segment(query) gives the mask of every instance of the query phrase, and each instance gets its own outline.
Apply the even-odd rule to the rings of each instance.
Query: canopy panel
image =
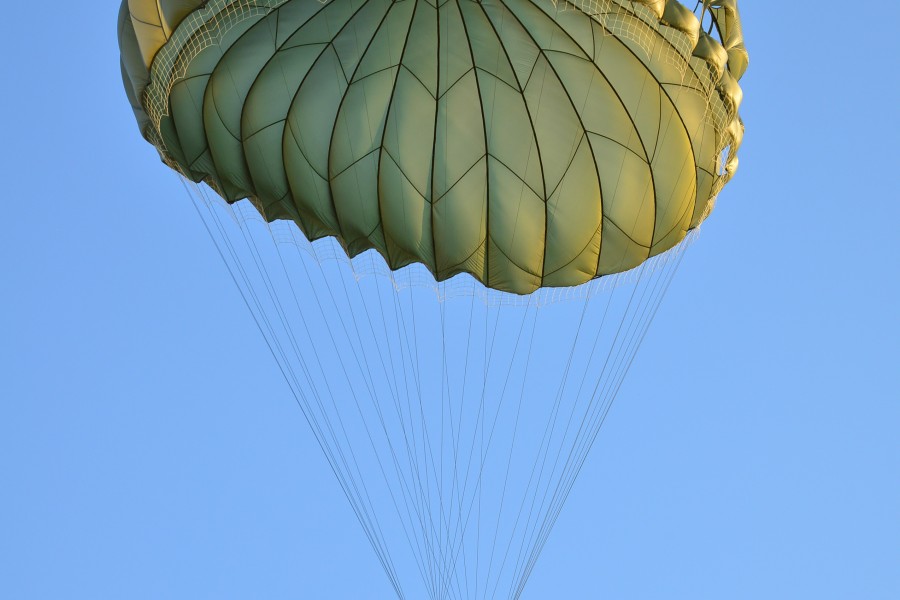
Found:
[[[249,197],[267,220],[292,219],[310,240],[333,235],[351,257],[375,247],[393,269],[419,262],[440,281],[464,272],[497,290],[525,294],[543,287],[575,286],[594,278],[630,269],[676,245],[707,216],[719,191],[734,173],[743,129],[737,111],[742,94],[737,82],[747,65],[735,0],[714,0],[695,12],[674,0],[452,0],[441,2],[422,0],[122,0],[120,39],[125,83],[144,136],[156,146],[165,162],[192,180],[206,182],[229,202]],[[711,16],[715,35],[703,30],[700,18]]]

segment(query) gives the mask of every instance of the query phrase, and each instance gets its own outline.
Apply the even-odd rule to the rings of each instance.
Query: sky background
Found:
[[[894,2],[866,3],[866,8],[845,2],[745,2],[741,4],[752,67],[743,81],[746,133],[739,170],[681,267],[524,595],[524,599],[708,599],[900,599],[900,317],[898,153],[900,90],[896,44],[900,5]],[[117,2],[54,2],[5,6],[0,62],[4,215],[0,251],[0,598],[223,598],[390,599],[392,591],[252,321],[177,179],[138,134],[121,85],[116,38]]]

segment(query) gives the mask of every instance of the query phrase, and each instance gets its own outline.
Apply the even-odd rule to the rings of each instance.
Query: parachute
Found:
[[[271,350],[393,587],[400,598],[519,598],[690,240],[735,172],[744,128],[738,110],[743,96],[738,82],[748,65],[736,0],[705,0],[690,8],[673,0],[123,0],[118,23],[124,86],[142,134],[180,177]]]

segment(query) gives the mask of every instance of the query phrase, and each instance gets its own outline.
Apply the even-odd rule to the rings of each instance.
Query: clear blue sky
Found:
[[[900,11],[896,2],[744,2],[742,6],[751,58],[742,112],[748,128],[739,171],[680,270],[525,594],[527,599],[900,599],[900,307],[898,153],[900,90],[896,40]],[[4,200],[0,263],[0,598],[224,598],[389,599],[392,591],[228,276],[174,176],[139,137],[121,87],[115,34],[118,1],[84,3],[53,1],[7,5],[0,63]]]

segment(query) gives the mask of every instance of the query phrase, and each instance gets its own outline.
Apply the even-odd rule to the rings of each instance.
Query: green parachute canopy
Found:
[[[734,174],[743,127],[737,112],[742,96],[737,82],[748,65],[735,0],[705,0],[692,10],[673,0],[122,0],[119,33],[125,87],[143,133],[170,166],[195,182],[205,182],[229,202],[249,197],[267,221],[292,220],[310,240],[333,235],[351,257],[374,247],[393,269],[420,262],[440,281],[467,272],[489,288],[525,295],[543,287],[574,286],[604,275],[623,272],[675,246],[707,217],[721,188]]]

